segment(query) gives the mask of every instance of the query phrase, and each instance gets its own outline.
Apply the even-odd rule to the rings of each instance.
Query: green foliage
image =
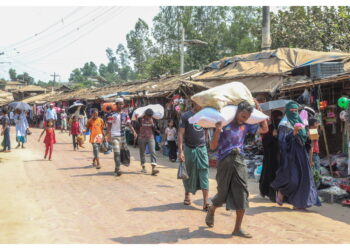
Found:
[[[11,81],[16,81],[17,79],[17,74],[15,69],[10,68],[9,70],[9,74]]]
[[[348,6],[331,7],[313,6],[303,7],[302,5],[297,7],[291,7],[285,10],[280,10],[277,14],[273,14],[271,20],[271,34],[274,48],[283,47],[294,47],[322,51],[328,51],[331,49],[338,49],[342,51],[350,51],[350,46],[349,42],[350,36],[350,29],[349,25],[350,21],[350,7]]]

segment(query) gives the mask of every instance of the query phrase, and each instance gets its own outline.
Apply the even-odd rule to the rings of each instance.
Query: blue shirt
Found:
[[[46,113],[46,120],[57,120],[57,115],[55,110],[53,109],[48,109]]]
[[[225,126],[222,130],[223,130],[220,135],[219,141],[218,152],[219,157],[217,158],[220,160],[224,159],[226,156],[230,154],[233,149],[237,148],[239,149],[241,154],[244,154],[243,148],[244,144],[245,136],[248,134],[256,134],[258,127],[259,129],[259,125],[251,125],[247,124],[239,125],[233,123],[235,122],[231,122],[231,123]]]

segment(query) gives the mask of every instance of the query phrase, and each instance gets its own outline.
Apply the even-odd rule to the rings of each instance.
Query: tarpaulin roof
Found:
[[[265,75],[283,75],[297,68],[319,63],[333,61],[342,61],[345,63],[344,70],[350,69],[350,53],[336,52],[323,52],[292,48],[280,48],[278,49],[265,51],[241,55],[237,55],[232,57],[227,57],[212,63],[206,68],[206,71],[195,79],[199,81],[224,80],[225,79],[234,79],[238,77],[254,77]]]
[[[218,86],[222,84],[227,83],[234,81],[238,81],[244,83],[252,93],[263,93],[261,92],[273,93],[279,87],[283,84],[283,76],[278,76],[274,75],[272,76],[262,76],[258,78],[256,77],[247,77],[235,80],[215,81],[185,81],[188,83],[208,89],[214,87]]]

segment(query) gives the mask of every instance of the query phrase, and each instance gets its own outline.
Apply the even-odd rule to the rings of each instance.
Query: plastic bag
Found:
[[[187,173],[186,167],[184,162],[180,162],[177,175],[177,179],[181,179],[185,180],[189,178],[188,174]]]
[[[193,124],[197,124],[204,128],[215,128],[215,124],[218,122],[222,122],[222,125],[225,126],[231,122],[235,118],[237,110],[237,106],[232,105],[228,105],[219,111],[213,108],[208,107],[201,110],[191,117],[189,119],[189,123]],[[250,117],[246,122],[248,124],[256,124],[268,119],[268,116],[258,110],[254,109]]]
[[[144,116],[144,112],[148,109],[152,109],[154,113],[152,117],[155,119],[162,119],[164,116],[164,109],[160,104],[156,104],[154,105],[148,105],[144,107],[137,108],[133,113],[132,118],[132,120],[136,120]]]
[[[251,93],[247,87],[243,83],[239,82],[232,82],[230,83],[224,84],[201,92],[196,94],[191,97],[192,100],[202,107],[212,107],[219,110],[228,105],[237,105],[244,100],[252,105],[256,104],[255,103]]]

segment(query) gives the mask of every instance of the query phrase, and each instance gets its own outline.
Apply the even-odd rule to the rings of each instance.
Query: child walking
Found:
[[[73,116],[71,123],[71,128],[69,134],[70,135],[72,135],[73,145],[74,151],[78,150],[79,148],[79,146],[77,140],[78,135],[81,133],[80,129],[80,125],[78,120],[76,116]]]
[[[169,120],[168,122],[168,126],[165,131],[165,138],[167,145],[169,149],[169,160],[172,162],[176,162],[177,156],[177,147],[176,142],[177,132],[175,127],[174,126],[174,122],[173,120]]]
[[[55,144],[56,143],[55,136],[54,124],[52,120],[49,120],[47,123],[46,127],[41,134],[38,140],[40,143],[40,140],[43,134],[46,132],[45,136],[44,141],[46,147],[44,159],[46,159],[49,152],[49,159],[51,162],[52,158],[53,144]]]

